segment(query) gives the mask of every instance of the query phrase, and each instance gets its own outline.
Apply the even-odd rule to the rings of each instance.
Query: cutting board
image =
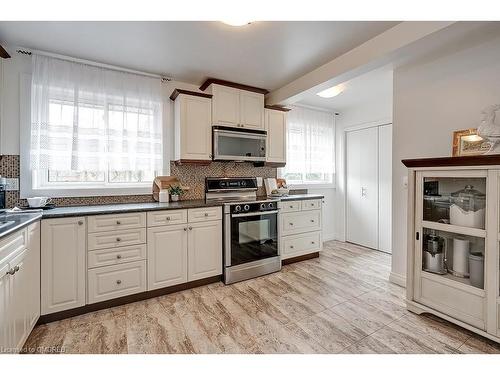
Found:
[[[173,176],[157,176],[154,181],[153,184],[153,198],[155,201],[159,201],[159,191],[162,189],[167,189],[171,186],[180,186],[185,191],[189,190],[189,187],[187,187],[181,186],[180,181],[179,181],[177,177]]]

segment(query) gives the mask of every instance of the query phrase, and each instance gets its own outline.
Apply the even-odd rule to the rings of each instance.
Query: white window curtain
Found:
[[[288,115],[287,150],[287,164],[281,171],[281,176],[285,178],[288,184],[297,185],[320,184],[333,184],[334,180],[335,166],[335,121],[333,113],[306,108],[297,106],[293,106]]]
[[[153,175],[163,169],[162,152],[162,92],[160,79],[152,78],[59,59],[40,55],[32,55],[31,109],[31,125],[30,166],[33,171],[48,171],[49,178],[53,170],[65,176],[81,173],[92,173],[94,177],[83,181],[100,181],[111,173],[116,174],[115,181],[110,177],[105,182],[135,182],[152,179]],[[142,173],[142,178],[131,178],[124,175]],[[56,181],[65,181],[60,175],[56,175]]]

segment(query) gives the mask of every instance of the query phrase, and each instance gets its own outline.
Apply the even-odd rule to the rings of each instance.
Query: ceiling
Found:
[[[359,104],[366,103],[375,99],[385,97],[392,97],[393,87],[393,71],[392,66],[388,65],[359,76],[341,84],[345,90],[333,98],[323,98],[313,93],[296,103],[342,112],[355,107]]]
[[[343,22],[337,21],[315,22],[257,22],[241,27],[232,27],[219,22],[120,22],[116,21],[94,22],[4,22],[0,23],[0,43],[45,51],[148,72],[167,75],[179,81],[200,84],[207,77],[223,79],[273,90],[278,88],[355,47],[397,24],[397,22]]]

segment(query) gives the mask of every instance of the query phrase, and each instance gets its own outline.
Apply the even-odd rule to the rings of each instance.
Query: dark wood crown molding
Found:
[[[205,90],[212,84],[216,84],[230,87],[258,93],[266,95],[269,91],[265,89],[255,87],[241,84],[233,82],[222,80],[214,78],[209,78],[200,86],[200,90],[204,91]]]
[[[288,108],[277,105],[265,105],[265,108],[268,109],[280,111],[287,112],[291,110],[291,108]]]
[[[401,162],[408,168],[417,168],[440,167],[472,166],[493,165],[500,165],[500,155],[477,155],[475,156],[465,156],[449,157],[429,158],[409,159],[405,159]]]
[[[170,97],[171,100],[175,100],[178,96],[178,95],[183,94],[202,97],[208,98],[212,98],[212,95],[210,94],[203,93],[192,91],[180,89],[175,89],[172,93]]]

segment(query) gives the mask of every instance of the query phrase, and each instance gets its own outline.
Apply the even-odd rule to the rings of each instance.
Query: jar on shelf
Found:
[[[452,193],[450,198],[451,202],[450,211],[450,224],[460,226],[484,229],[485,223],[485,217],[486,195],[483,193],[477,190],[471,185],[466,185],[464,189]]]

